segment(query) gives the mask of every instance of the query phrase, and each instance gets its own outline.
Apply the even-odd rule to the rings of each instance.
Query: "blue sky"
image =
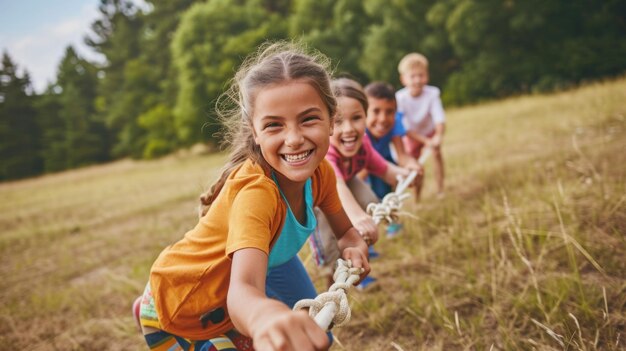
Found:
[[[98,0],[0,0],[0,51],[7,51],[19,68],[27,70],[30,74],[36,91],[41,92],[49,82],[55,80],[57,68],[67,46],[72,44],[80,55],[91,60],[98,59],[97,55],[83,43],[83,39],[90,31],[90,25],[98,16]]]

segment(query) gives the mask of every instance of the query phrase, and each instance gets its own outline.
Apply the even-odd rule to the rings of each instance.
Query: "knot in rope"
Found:
[[[363,272],[363,268],[352,268],[349,260],[338,259],[337,263],[337,267],[333,276],[335,283],[330,287],[328,292],[321,293],[314,299],[304,299],[297,302],[293,309],[296,310],[304,308],[309,308],[309,316],[317,320],[318,315],[324,308],[327,304],[333,304],[337,309],[332,317],[332,322],[333,326],[340,326],[348,322],[351,316],[351,312],[347,298],[346,291],[360,278],[359,275]],[[328,325],[322,326],[324,329],[328,328]],[[327,315],[322,318],[326,319]]]
[[[394,222],[395,218],[397,217],[397,213],[400,209],[404,200],[411,195],[405,194],[398,194],[393,192],[384,196],[382,201],[379,203],[371,203],[367,205],[366,211],[373,219],[377,223],[383,222],[383,220],[390,224]]]
[[[409,185],[415,178],[417,176],[417,172],[413,171],[405,178],[398,176],[398,184],[395,191],[385,195],[380,203],[371,203],[366,207],[366,211],[373,219],[376,224],[385,221],[389,224],[393,223],[397,217],[397,213],[400,209],[404,200],[411,196],[403,193]]]
[[[322,293],[314,299],[305,299],[301,300],[294,306],[294,310],[305,308],[309,308],[309,315],[314,319],[327,303],[333,303],[339,308],[332,319],[333,326],[340,326],[348,322],[351,316],[351,311],[348,303],[347,296],[343,290],[339,290],[337,291],[330,291]]]

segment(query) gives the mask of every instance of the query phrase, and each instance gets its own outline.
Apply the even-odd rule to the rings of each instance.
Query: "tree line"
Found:
[[[445,105],[460,105],[522,93],[543,92],[566,88],[584,81],[623,74],[626,68],[626,0],[515,1],[505,0],[146,0],[148,7],[140,9],[129,0],[100,0],[98,19],[93,22],[85,43],[105,58],[104,64],[83,59],[70,45],[58,66],[56,80],[40,93],[34,93],[28,72],[20,73],[19,65],[4,51],[0,71],[0,180],[14,179],[102,162],[123,157],[154,158],[198,142],[219,144],[219,125],[213,112],[214,103],[245,56],[266,40],[297,38],[332,58],[336,75],[349,75],[364,84],[374,80],[384,80],[400,88],[396,65],[406,53],[416,51],[425,54],[430,60],[431,84],[441,87]]]

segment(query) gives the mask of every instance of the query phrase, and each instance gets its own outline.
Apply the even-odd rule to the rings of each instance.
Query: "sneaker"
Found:
[[[396,222],[389,224],[387,228],[387,238],[393,238],[400,234],[403,226],[399,223],[394,223]]]
[[[362,291],[372,284],[372,283],[376,282],[376,279],[370,276],[366,276],[356,287],[356,289]]]
[[[369,260],[372,260],[377,258],[381,255],[373,249],[373,246],[369,246],[368,248],[368,252]]]

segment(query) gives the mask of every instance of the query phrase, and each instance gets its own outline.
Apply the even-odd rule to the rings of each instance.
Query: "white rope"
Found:
[[[319,295],[314,299],[304,299],[297,302],[293,309],[296,310],[305,308],[309,308],[309,314],[323,330],[329,330],[330,325],[336,326],[340,326],[346,323],[350,320],[351,312],[348,302],[346,292],[354,283],[358,281],[364,268],[353,268],[350,260],[337,259],[337,268],[333,276],[335,283],[330,287],[328,291]]]
[[[401,207],[404,200],[411,196],[408,194],[404,194],[404,192],[417,175],[417,171],[411,171],[405,180],[400,176],[398,176],[398,184],[395,191],[385,195],[380,203],[372,203],[368,204],[366,211],[373,219],[376,224],[378,224],[384,221],[389,224],[393,223],[397,213]]]
[[[319,295],[314,299],[303,299],[299,301],[294,305],[293,310],[297,310],[305,308],[309,308],[309,314],[321,328],[327,331],[331,325],[339,327],[345,324],[350,320],[351,312],[347,299],[346,291],[356,283],[360,278],[360,274],[364,272],[363,268],[353,268],[350,260],[337,259],[337,267],[333,276],[335,283],[330,287],[328,291]],[[367,207],[367,213],[371,215],[377,224],[384,220],[389,223],[393,223],[393,218],[401,206],[403,201],[411,195],[403,193],[413,181],[417,175],[417,171],[413,170],[409,174],[405,179],[398,175],[398,184],[395,191],[385,196],[380,204],[371,203]],[[431,152],[430,148],[426,148],[418,161],[419,166],[423,166]]]
[[[397,213],[400,209],[404,200],[411,196],[408,194],[404,194],[404,192],[414,180],[417,175],[417,171],[412,170],[406,178],[399,176],[397,177],[398,181],[395,191],[385,195],[380,203],[371,203],[366,207],[366,211],[373,219],[376,224],[383,222],[390,224],[394,222]],[[426,161],[430,156],[432,151],[431,148],[425,148],[424,151],[417,162],[422,167]]]

